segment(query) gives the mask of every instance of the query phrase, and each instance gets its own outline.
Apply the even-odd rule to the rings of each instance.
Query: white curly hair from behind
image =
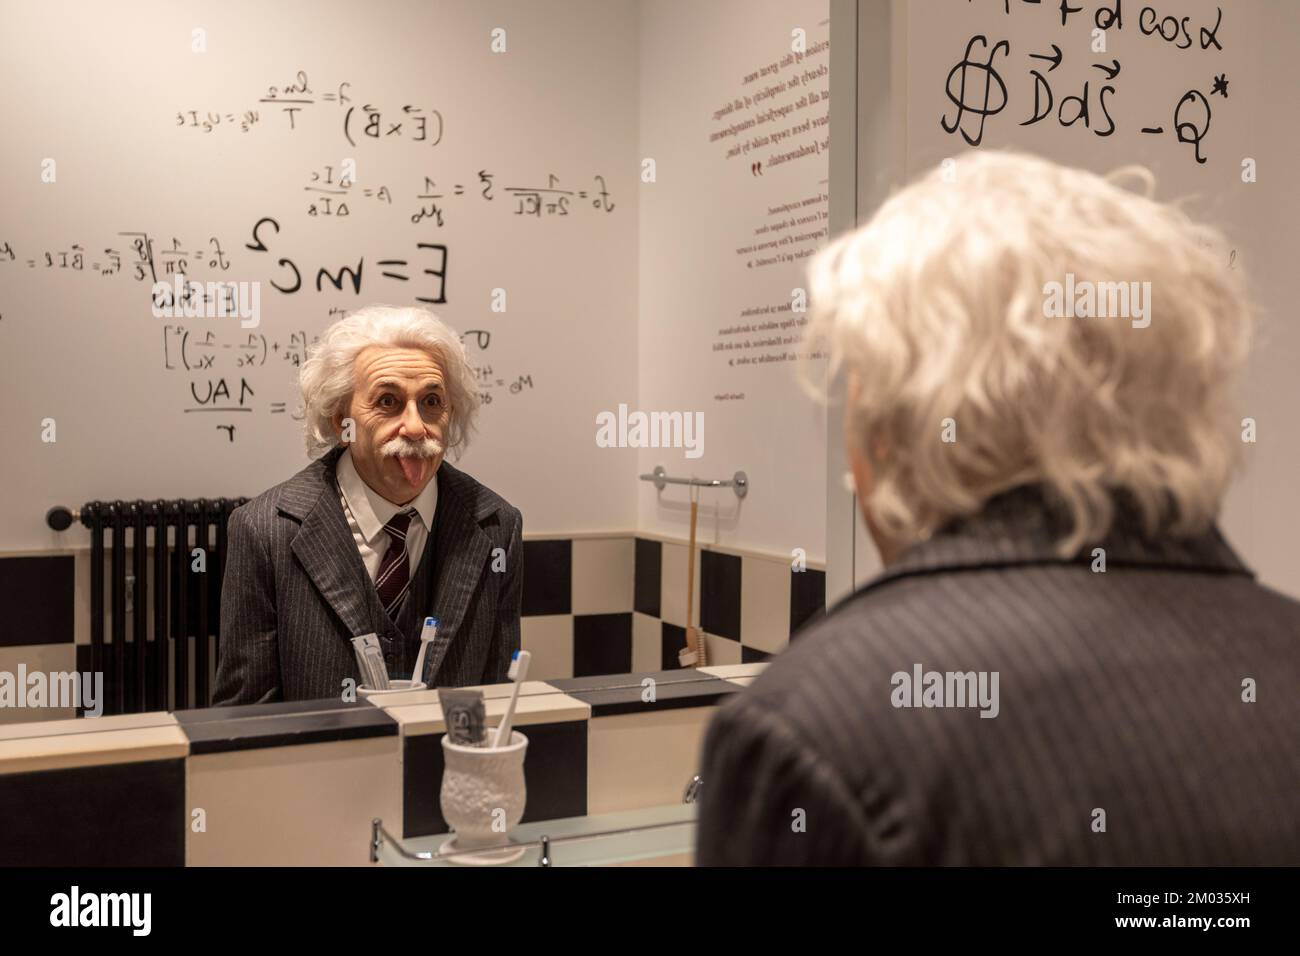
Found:
[[[1019,153],[979,150],[942,165],[886,201],[868,224],[834,241],[809,263],[811,313],[803,351],[828,357],[827,366],[802,363],[800,379],[823,402],[836,375],[849,371],[861,383],[856,403],[846,410],[849,443],[868,457],[875,480],[865,503],[878,527],[899,543],[922,539],[951,519],[972,515],[993,495],[1021,484],[1038,484],[1067,512],[1073,527],[1056,545],[1063,558],[1104,537],[1114,519],[1116,491],[1125,490],[1136,503],[1146,534],[1194,535],[1214,520],[1242,449],[1234,390],[1250,345],[1255,315],[1240,267],[1229,268],[1226,239],[1216,229],[1193,221],[1179,207],[1154,201],[1154,180],[1146,169],[1130,167],[1105,177]],[[1069,275],[1094,282],[1150,282],[1149,325],[1143,328],[1123,318],[1045,316],[1045,293]],[[940,440],[947,418],[956,424],[956,441]],[[1145,185],[1144,196],[1120,185],[1132,176]]]
[[[450,408],[448,430],[443,437],[446,453],[458,459],[467,447],[480,403],[474,375],[458,333],[431,312],[421,308],[372,305],[357,310],[329,326],[311,350],[299,373],[306,446],[309,456],[316,459],[341,443],[331,420],[338,411],[346,415],[355,386],[354,374],[357,355],[369,347],[418,348],[432,355],[443,370]]]

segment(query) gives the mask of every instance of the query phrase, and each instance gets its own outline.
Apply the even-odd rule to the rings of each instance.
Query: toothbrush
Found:
[[[530,652],[526,650],[514,652],[508,674],[509,678],[515,682],[511,698],[505,716],[498,727],[493,747],[499,748],[510,739],[511,725],[515,711],[521,686],[526,677],[531,656]]]
[[[420,639],[421,643],[411,678],[411,685],[413,686],[422,680],[426,652],[431,643],[436,639],[438,622],[437,617],[425,617]]]

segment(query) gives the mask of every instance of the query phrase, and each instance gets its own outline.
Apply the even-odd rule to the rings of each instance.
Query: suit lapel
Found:
[[[438,636],[428,653],[430,660],[426,666],[429,685],[435,687],[439,669],[453,640],[457,637],[488,560],[492,540],[479,526],[477,518],[470,512],[475,503],[465,500],[459,472],[443,461],[437,474],[439,496],[434,525],[432,557],[436,579],[434,615],[439,619]]]
[[[288,484],[280,508],[300,518],[303,524],[290,545],[304,570],[322,596],[355,636],[374,631],[368,609],[367,588],[373,589],[344,514],[333,475],[333,469],[342,449],[335,449],[299,474]]]

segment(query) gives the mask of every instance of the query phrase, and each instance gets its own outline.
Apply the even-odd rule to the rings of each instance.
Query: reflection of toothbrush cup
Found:
[[[362,684],[358,690],[359,696],[366,698],[387,692],[424,689],[426,686],[421,679],[429,646],[437,639],[438,618],[426,617],[422,629],[420,647],[410,680],[390,680],[378,637],[374,633],[352,638]]]

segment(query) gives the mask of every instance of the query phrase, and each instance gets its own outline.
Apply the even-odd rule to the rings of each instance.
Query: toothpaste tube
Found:
[[[448,737],[453,744],[472,746],[486,746],[487,741],[485,706],[483,692],[474,690],[451,688],[439,688],[438,693],[446,724]]]
[[[385,690],[389,688],[386,666],[377,635],[373,633],[352,638],[360,673],[364,686],[372,690]]]
[[[370,661],[372,674],[374,683],[370,686],[378,690],[386,690],[390,689],[386,666],[381,649],[376,646],[368,646],[365,651],[367,659]]]
[[[371,686],[369,669],[370,665],[365,655],[365,645],[363,637],[355,637],[351,639],[354,649],[360,680],[362,685],[367,687]]]

